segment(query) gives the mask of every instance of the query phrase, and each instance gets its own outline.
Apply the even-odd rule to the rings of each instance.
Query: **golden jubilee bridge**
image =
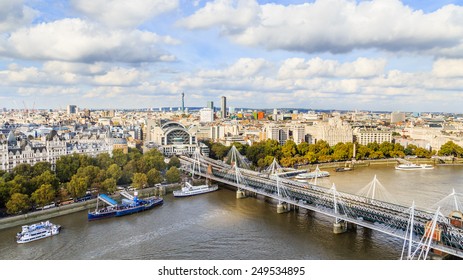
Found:
[[[463,238],[462,217],[456,192],[448,196],[454,200],[455,210],[447,216],[442,214],[440,206],[433,212],[415,209],[414,205],[406,206],[380,200],[375,198],[375,178],[367,196],[351,194],[337,191],[335,186],[328,188],[313,184],[300,182],[285,178],[278,173],[279,168],[276,161],[264,172],[258,172],[248,169],[245,158],[241,156],[233,146],[227,157],[230,164],[206,157],[197,152],[192,157],[180,156],[182,170],[189,173],[194,177],[201,177],[213,182],[219,182],[236,188],[236,198],[259,195],[274,199],[277,203],[277,213],[288,212],[291,208],[296,209],[302,208],[334,217],[333,232],[337,234],[345,232],[352,227],[360,226],[381,232],[404,240],[401,259],[428,259],[429,252],[436,254],[445,255],[449,254],[463,259]]]

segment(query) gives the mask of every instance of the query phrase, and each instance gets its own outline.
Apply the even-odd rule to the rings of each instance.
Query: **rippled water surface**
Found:
[[[256,198],[235,199],[235,192],[229,189],[222,188],[216,192],[188,198],[175,198],[170,195],[165,196],[165,205],[146,212],[124,217],[88,222],[85,211],[50,220],[64,227],[60,235],[25,244],[17,244],[14,239],[16,232],[20,231],[20,226],[0,231],[0,259],[7,259],[197,259],[320,259],[324,260],[339,259],[399,259],[403,243],[398,239],[360,227],[356,231],[338,235],[332,233],[332,219],[323,215],[302,210],[283,214],[277,214],[275,205]],[[450,193],[453,188],[458,192],[463,193],[463,166],[438,166],[433,170],[411,171],[400,171],[391,166],[360,168],[353,171],[339,173],[329,170],[332,176],[317,181],[320,185],[331,187],[333,182],[339,191],[356,193],[366,186],[376,176],[387,191],[378,188],[377,195],[390,196],[403,205],[410,205],[414,200],[419,208],[429,207]]]

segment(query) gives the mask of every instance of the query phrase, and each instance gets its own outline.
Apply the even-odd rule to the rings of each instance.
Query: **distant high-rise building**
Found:
[[[234,114],[235,112],[235,108],[233,107],[229,107],[229,112],[230,114]]]
[[[200,122],[203,123],[213,122],[214,120],[214,111],[210,108],[204,108],[200,110]]]
[[[226,118],[226,98],[227,97],[223,96],[221,98],[221,116],[222,118]]]
[[[77,112],[77,106],[75,105],[67,105],[67,114],[69,115],[78,113]]]
[[[184,101],[184,92],[182,92],[182,104],[181,111],[184,112],[185,112]]]
[[[213,110],[214,112],[214,105],[213,101],[208,101],[207,104],[206,108],[209,108]]]

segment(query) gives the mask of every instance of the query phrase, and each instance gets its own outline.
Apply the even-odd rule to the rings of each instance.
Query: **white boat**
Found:
[[[184,187],[180,190],[173,191],[174,198],[175,197],[183,197],[197,195],[214,191],[218,190],[218,186],[216,185],[208,186],[210,185],[204,185],[194,186],[187,182],[186,182]]]
[[[427,164],[421,164],[407,163],[403,163],[405,164],[400,164],[396,166],[395,167],[396,170],[417,170],[430,169],[434,169],[434,166]]]
[[[17,243],[25,243],[56,235],[60,233],[61,226],[53,224],[48,221],[44,221],[46,222],[42,222],[35,224],[22,226],[22,231],[16,234]]]
[[[328,177],[330,176],[330,173],[327,171],[320,171],[320,170],[317,165],[315,171],[307,173],[303,173],[296,176],[295,179],[298,181],[304,180],[317,178]]]

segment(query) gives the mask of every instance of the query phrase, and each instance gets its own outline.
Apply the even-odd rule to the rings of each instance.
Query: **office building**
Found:
[[[223,96],[221,98],[221,116],[222,118],[226,118],[227,117],[226,112],[226,98],[227,97]]]
[[[208,101],[207,104],[206,108],[209,108],[213,110],[214,112],[214,105],[213,101]]]
[[[67,105],[67,114],[69,115],[78,113],[77,112],[77,106],[75,105]]]
[[[204,123],[213,122],[214,120],[214,113],[213,109],[209,108],[204,108],[200,110],[200,123]]]

